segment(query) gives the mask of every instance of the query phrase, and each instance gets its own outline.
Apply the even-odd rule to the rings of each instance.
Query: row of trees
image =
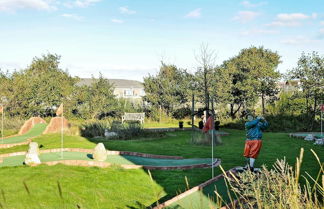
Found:
[[[67,115],[82,118],[99,118],[106,114],[111,114],[118,109],[118,103],[113,93],[113,86],[102,75],[89,86],[86,85],[78,86],[79,78],[73,77],[66,71],[59,68],[60,56],[53,54],[48,54],[38,58],[34,58],[30,66],[25,69],[11,73],[0,71],[0,93],[1,99],[0,103],[4,105],[7,111],[11,116],[28,117],[38,115],[44,117],[49,116],[53,116],[57,107],[62,103],[64,103]]]
[[[155,75],[149,75],[144,78],[144,86],[146,94],[144,100],[150,105],[136,108],[127,106],[125,101],[116,99],[113,93],[114,89],[113,85],[101,75],[89,85],[78,85],[79,78],[73,77],[66,71],[59,68],[60,56],[53,54],[49,54],[34,58],[29,66],[25,69],[11,73],[0,71],[0,103],[5,105],[7,111],[13,116],[29,117],[37,115],[44,116],[52,116],[55,112],[55,108],[64,103],[69,116],[86,119],[93,118],[100,118],[108,116],[119,116],[125,111],[141,111],[146,110],[149,116],[153,116],[157,112],[163,112],[170,116],[185,114],[190,115],[191,100],[193,93],[201,106],[208,108],[212,97],[219,117],[227,117],[233,119],[242,118],[247,112],[260,109],[258,113],[277,115],[303,115],[303,119],[314,121],[319,110],[318,105],[323,98],[324,74],[324,58],[317,53],[307,54],[302,54],[295,68],[288,71],[286,75],[282,75],[278,72],[277,68],[281,61],[278,53],[262,47],[251,47],[241,50],[237,55],[230,58],[219,65],[215,65],[216,53],[206,45],[202,45],[196,59],[200,66],[195,73],[190,73],[185,69],[162,62],[159,73]],[[283,80],[297,80],[301,83],[294,91],[279,94],[278,81]]]
[[[191,74],[186,71],[173,65],[162,64],[160,71],[157,75],[150,75],[144,78],[144,83],[146,95],[145,100],[157,107],[162,107],[167,113],[171,113],[180,108],[186,106],[190,107],[191,103],[189,102],[192,94],[197,95],[198,100],[205,108],[209,108],[209,101],[212,97],[220,116],[221,115],[235,119],[242,117],[248,112],[260,109],[259,114],[288,115],[305,114],[305,119],[313,122],[319,109],[319,104],[324,95],[324,57],[315,52],[308,54],[302,54],[298,62],[296,67],[288,71],[284,76],[278,72],[277,68],[281,61],[278,53],[262,47],[252,47],[240,50],[239,54],[225,61],[220,65],[214,66],[215,55],[214,51],[209,49],[207,45],[202,45],[197,60],[201,67],[195,72]],[[298,80],[301,84],[294,89],[296,90],[288,93],[279,92],[279,82],[284,80],[288,81],[293,80]],[[281,112],[279,109],[285,106],[286,110],[296,108],[295,104],[299,104],[298,110]],[[282,104],[285,100],[287,104]]]

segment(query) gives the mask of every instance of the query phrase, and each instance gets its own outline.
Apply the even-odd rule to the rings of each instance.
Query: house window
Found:
[[[133,96],[133,91],[131,90],[124,90],[124,96]]]

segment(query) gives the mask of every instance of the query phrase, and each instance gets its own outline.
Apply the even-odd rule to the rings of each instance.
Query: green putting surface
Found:
[[[123,164],[126,165],[135,165],[158,166],[177,166],[181,165],[185,166],[188,165],[201,164],[205,163],[210,164],[212,160],[208,158],[202,159],[169,159],[147,158],[135,156],[123,155],[108,155],[106,162],[119,165]],[[92,154],[81,152],[63,152],[63,160],[83,160],[92,161]],[[8,157],[3,159],[3,163],[0,163],[0,167],[7,166],[16,166],[23,165],[24,160],[26,155],[22,155],[18,156]],[[53,153],[44,153],[40,155],[41,162],[45,162],[62,160],[60,151]]]
[[[32,138],[41,135],[46,128],[47,124],[40,123],[33,126],[35,127],[32,128],[26,133],[22,135],[10,137],[3,140],[3,144],[11,144],[23,142],[30,138]],[[0,144],[2,144],[2,142],[0,139]]]
[[[217,191],[219,195],[223,198],[224,201],[220,201],[221,205],[224,205],[230,202],[230,200],[227,193],[227,189],[225,181],[223,178],[222,178],[217,181],[210,184],[205,187],[204,187],[202,191],[197,191],[179,200],[168,207],[166,208],[171,209],[203,209],[218,208],[216,202],[217,202],[216,197],[215,191]]]

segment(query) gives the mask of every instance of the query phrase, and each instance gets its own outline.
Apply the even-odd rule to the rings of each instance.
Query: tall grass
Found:
[[[243,208],[252,209],[256,208],[275,209],[279,208],[308,209],[318,209],[323,208],[323,181],[320,185],[320,177],[324,178],[323,173],[324,171],[323,164],[315,153],[316,152],[312,151],[318,162],[320,167],[320,170],[318,175],[315,179],[306,173],[306,176],[301,176],[300,170],[303,158],[304,151],[302,147],[299,157],[297,157],[295,169],[287,163],[285,159],[281,160],[277,160],[272,169],[267,169],[264,165],[261,173],[257,174],[248,171],[237,175],[232,174],[228,175],[223,171],[228,185],[228,189],[234,191],[234,199],[241,200],[236,202],[236,206],[232,200],[232,207],[237,208]],[[305,183],[302,187],[300,183],[300,177],[304,178]]]

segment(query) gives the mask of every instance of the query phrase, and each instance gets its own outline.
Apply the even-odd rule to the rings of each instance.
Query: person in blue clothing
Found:
[[[247,165],[245,167],[245,169],[251,168],[250,169],[253,173],[254,169],[254,165],[256,158],[257,158],[262,146],[262,131],[264,131],[269,125],[267,121],[261,116],[259,116],[255,119],[252,115],[248,115],[247,120],[248,118],[248,122],[245,123],[246,133],[246,138],[244,152],[244,157],[245,157],[247,161]]]

